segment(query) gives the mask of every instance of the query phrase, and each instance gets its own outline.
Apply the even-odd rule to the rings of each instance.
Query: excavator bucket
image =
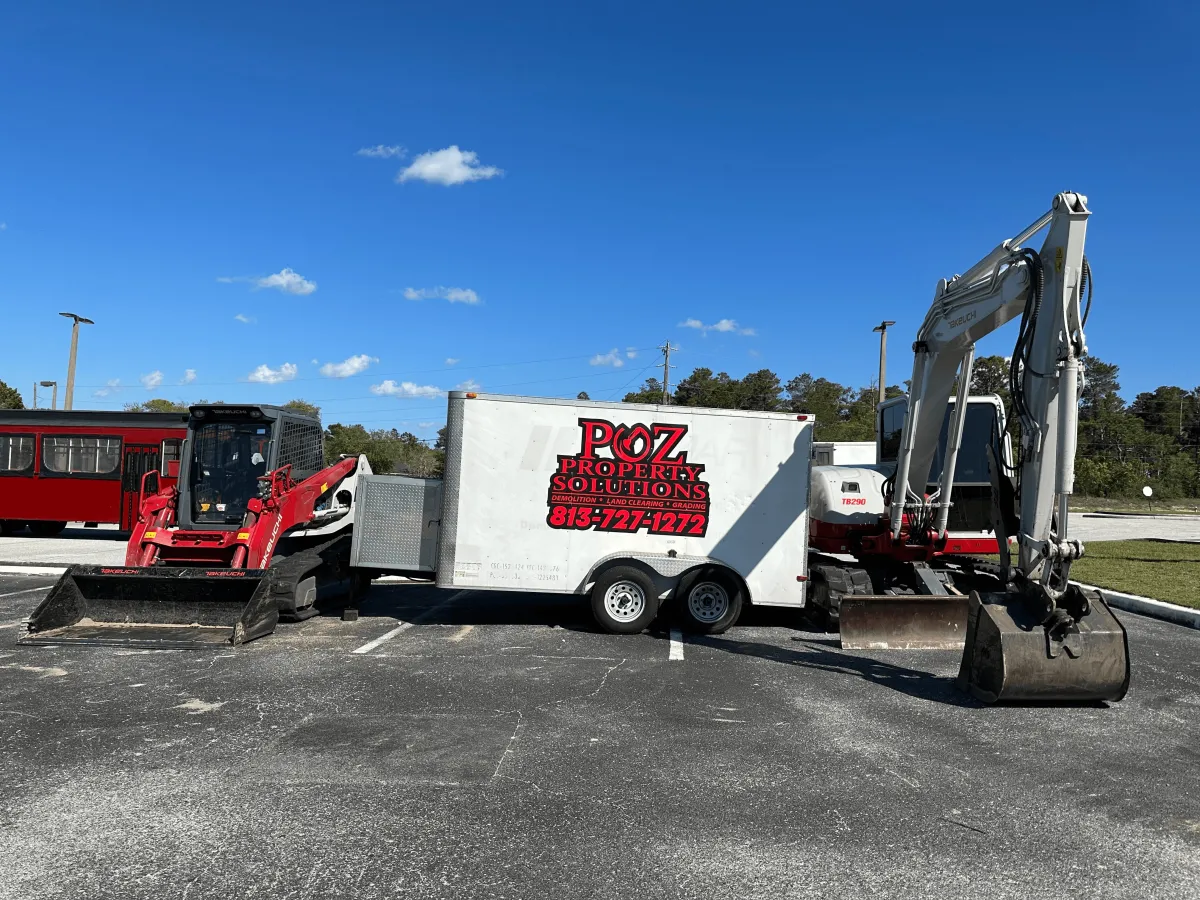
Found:
[[[969,600],[966,643],[958,680],[959,686],[984,702],[1031,701],[1078,702],[1122,700],[1127,691],[1131,674],[1126,631],[1097,591],[1087,594],[1089,612],[1080,618],[1077,631],[1058,641],[1040,623],[1040,616],[1018,595],[971,592]]]
[[[278,605],[271,593],[271,577],[267,570],[256,570],[149,567],[108,567],[79,565],[70,567],[31,616],[26,633],[18,639],[18,644],[61,644],[78,643],[166,649],[186,649],[238,644],[271,633],[279,620]]]
[[[860,595],[842,597],[840,605],[840,644],[843,649],[873,650],[884,649],[962,649],[965,640],[967,623],[967,597],[959,595]]]

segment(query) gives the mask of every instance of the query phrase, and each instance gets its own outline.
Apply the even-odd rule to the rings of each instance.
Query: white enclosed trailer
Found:
[[[815,466],[842,465],[871,465],[877,462],[877,441],[820,441],[813,444],[813,458]]]
[[[744,603],[798,608],[805,605],[812,417],[802,415],[534,398],[455,392],[449,396],[445,472],[443,480],[375,475],[360,479],[352,565],[370,571],[426,575],[440,587],[589,594],[596,621],[612,632],[641,632],[656,616],[661,602],[675,597],[686,624],[698,631],[716,634],[732,625]]]

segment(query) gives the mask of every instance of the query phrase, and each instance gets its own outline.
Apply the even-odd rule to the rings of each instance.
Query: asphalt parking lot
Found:
[[[832,635],[799,630],[795,614],[758,612],[721,638],[673,640],[670,631],[623,637],[597,633],[577,599],[376,584],[354,624],[322,615],[235,650],[154,652],[88,647],[16,647],[19,624],[53,579],[6,576],[0,587],[0,898],[313,897],[1025,897],[1200,897],[1200,633],[1126,613],[1135,677],[1128,699],[1114,706],[982,708],[955,691],[956,653],[841,651]]]

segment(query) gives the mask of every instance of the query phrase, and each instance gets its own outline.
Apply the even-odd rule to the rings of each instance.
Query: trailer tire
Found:
[[[685,579],[682,591],[679,595],[679,609],[683,627],[690,632],[702,634],[722,634],[738,620],[743,604],[743,592],[736,579],[720,568],[713,567],[704,569]]]
[[[67,522],[39,521],[29,523],[30,532],[37,537],[51,537],[59,534],[66,528]]]
[[[26,527],[26,523],[22,521],[10,520],[0,520],[0,536],[9,536],[17,534],[23,531]]]
[[[645,630],[657,616],[659,604],[658,596],[653,581],[642,570],[629,566],[616,566],[601,573],[595,582],[590,593],[591,606],[595,620],[604,630],[616,634],[638,634]]]

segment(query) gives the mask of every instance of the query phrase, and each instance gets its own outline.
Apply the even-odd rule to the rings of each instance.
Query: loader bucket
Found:
[[[955,595],[913,595],[844,596],[840,604],[840,644],[843,649],[873,650],[882,649],[962,649],[965,640],[967,621],[967,597]]]
[[[238,644],[272,632],[279,618],[276,602],[270,592],[271,580],[267,570],[257,570],[150,567],[108,567],[79,565],[68,568],[30,618],[27,632],[18,639],[19,644],[55,644],[78,643],[166,649],[185,649]]]
[[[1078,621],[1078,632],[1070,648],[1055,643],[1040,622],[1040,615],[1019,595],[971,592],[968,613],[967,638],[958,680],[959,687],[987,703],[1014,701],[1054,701],[1059,702],[1120,701],[1129,687],[1130,669],[1126,631],[1097,591],[1088,594],[1090,611]]]

